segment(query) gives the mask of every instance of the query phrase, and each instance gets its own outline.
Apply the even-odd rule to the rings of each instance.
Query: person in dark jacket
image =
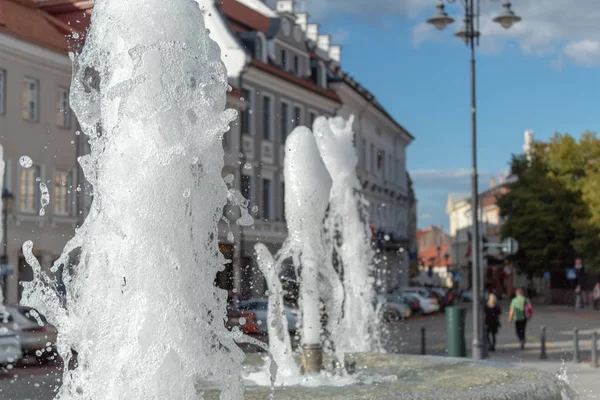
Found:
[[[501,325],[500,323],[501,309],[497,303],[497,296],[493,293],[489,295],[487,304],[485,310],[485,321],[487,333],[488,346],[490,351],[495,351],[496,347],[496,336]]]

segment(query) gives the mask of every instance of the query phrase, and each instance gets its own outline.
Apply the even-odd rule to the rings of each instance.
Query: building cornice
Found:
[[[4,33],[0,33],[0,53],[7,54],[15,59],[26,60],[34,64],[39,65],[40,63],[61,73],[66,73],[71,74],[72,68],[72,63],[70,59],[67,55],[54,51]]]

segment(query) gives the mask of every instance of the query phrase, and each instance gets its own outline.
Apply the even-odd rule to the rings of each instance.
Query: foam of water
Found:
[[[221,175],[224,159],[221,137],[236,113],[225,109],[227,77],[218,46],[208,37],[198,5],[190,0],[97,0],[85,46],[76,59],[70,101],[85,134],[89,135],[91,154],[80,158],[81,165],[95,192],[90,214],[53,267],[53,273],[64,264],[63,280],[67,290],[64,298],[59,294],[55,277],[44,272],[31,252],[32,242],[25,243],[23,251],[34,272],[34,281],[25,284],[23,304],[37,308],[59,330],[57,348],[67,365],[76,349],[78,368],[65,371],[57,399],[105,400],[124,399],[139,400],[198,399],[196,382],[221,388],[221,399],[242,399],[243,389],[240,372],[243,355],[224,326],[227,293],[213,286],[214,277],[226,262],[218,250],[217,226],[229,193]],[[69,259],[74,250],[80,250],[80,260]]]
[[[347,374],[341,374],[336,371],[323,370],[320,374],[314,375],[302,375],[298,374],[288,376],[278,375],[275,384],[276,387],[291,387],[295,386],[316,388],[321,387],[344,387],[352,385],[373,385],[398,381],[397,375],[385,375],[371,372],[361,371],[351,375]],[[268,364],[265,359],[265,363],[259,367],[247,368],[243,373],[244,378],[247,385],[267,386],[271,385],[267,368]]]
[[[361,186],[356,174],[357,159],[353,144],[352,117],[348,120],[338,117],[331,118],[319,117],[315,120],[313,128],[320,153],[332,180],[326,229],[328,233],[329,251],[336,260],[338,272],[342,278],[344,291],[343,314],[337,346],[346,352],[378,351],[380,348],[374,304],[373,282],[369,275],[373,265],[373,252],[371,246],[367,209]]]

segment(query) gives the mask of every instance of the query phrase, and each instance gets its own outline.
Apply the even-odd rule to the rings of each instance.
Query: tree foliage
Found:
[[[572,266],[574,258],[581,257],[588,268],[600,270],[600,142],[595,134],[587,132],[578,140],[569,135],[556,134],[548,143],[536,143],[534,150],[529,159],[525,156],[514,156],[511,165],[512,174],[518,179],[509,185],[509,192],[498,200],[502,216],[508,219],[502,230],[503,236],[516,238],[520,244],[520,250],[513,258],[520,268],[531,275],[550,270],[563,270],[568,266]]]

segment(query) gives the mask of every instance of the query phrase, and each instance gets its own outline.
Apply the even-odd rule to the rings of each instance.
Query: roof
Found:
[[[449,200],[454,203],[457,203],[464,200],[465,201],[470,200],[471,196],[471,194],[470,193],[462,192],[451,192],[449,195]]]
[[[32,0],[0,0],[0,31],[9,35],[64,54],[68,53],[68,43],[66,37],[65,26],[50,15],[37,8],[37,4]]]
[[[265,16],[270,17],[277,17],[277,13],[273,10],[261,0],[237,0],[238,2],[255,11],[260,13]]]
[[[450,254],[450,245],[442,245],[440,246],[439,258],[438,256],[438,246],[431,246],[422,251],[419,252],[419,261],[424,263],[427,266],[431,265],[436,266],[448,265],[452,263],[452,258]],[[446,261],[445,255],[448,254],[448,260]]]
[[[37,7],[49,14],[56,20],[61,22],[66,29],[68,34],[75,31],[81,34],[81,40],[83,41],[86,33],[89,26],[94,3],[93,1],[85,0],[48,0],[46,1],[38,2]]]
[[[416,138],[412,134],[393,118],[385,108],[376,100],[376,96],[369,91],[353,79],[349,74],[340,69],[336,72],[342,81],[350,87],[361,96],[375,106],[376,109],[378,110],[395,125],[409,136],[412,141]]]
[[[256,10],[251,7],[236,0],[217,0],[217,4],[220,8],[221,13],[229,20],[230,24],[233,23],[235,28],[233,32],[239,32],[244,30],[254,30],[262,32],[266,34],[268,32],[271,22],[271,18]],[[251,0],[242,0],[250,4]],[[264,6],[268,8],[265,4]]]
[[[252,66],[277,76],[285,80],[329,98],[334,101],[341,103],[341,100],[334,90],[322,88],[311,80],[307,78],[302,78],[283,70],[278,67],[271,64],[267,64],[259,61],[253,58],[250,65]]]

